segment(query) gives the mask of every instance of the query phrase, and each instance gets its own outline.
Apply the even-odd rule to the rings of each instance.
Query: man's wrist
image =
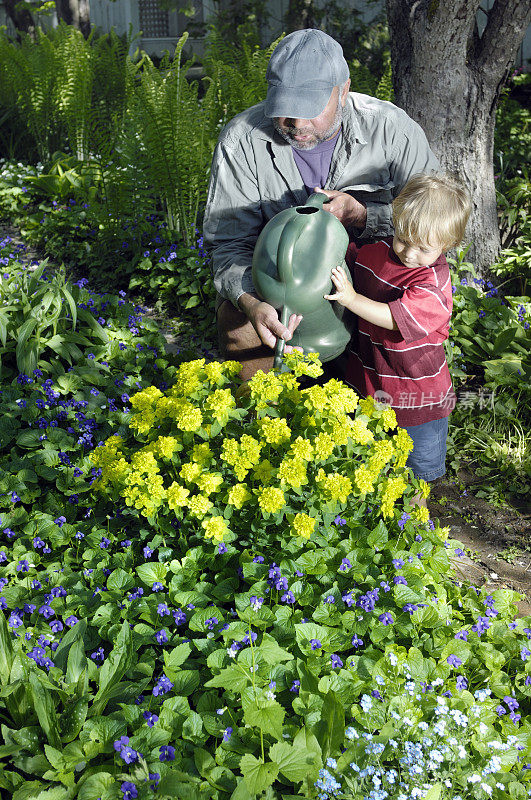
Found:
[[[243,313],[248,314],[251,309],[257,304],[262,301],[255,295],[251,293],[245,292],[237,298],[237,302],[238,306]]]

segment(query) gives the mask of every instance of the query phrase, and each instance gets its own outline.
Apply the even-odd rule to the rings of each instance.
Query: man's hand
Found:
[[[278,318],[278,314],[274,307],[250,294],[247,293],[239,297],[238,303],[241,309],[248,317],[256,332],[264,344],[274,349],[276,345],[277,337],[282,338],[287,342],[292,338],[294,330],[296,329],[302,319],[301,315],[292,314],[288,322],[288,327],[285,327]],[[290,352],[294,349],[286,345],[285,352]]]
[[[365,206],[349,194],[344,192],[333,190],[325,190],[315,186],[314,192],[320,192],[331,198],[331,202],[324,205],[323,209],[328,211],[334,215],[343,224],[345,228],[355,228],[361,231],[365,229],[367,220],[367,211]]]

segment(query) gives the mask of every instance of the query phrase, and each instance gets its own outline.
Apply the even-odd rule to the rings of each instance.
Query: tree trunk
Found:
[[[493,166],[493,147],[496,105],[531,16],[528,3],[523,0],[497,0],[489,13],[485,31],[480,38],[476,25],[477,0],[424,0],[414,3],[409,0],[387,0],[388,19],[390,31],[395,102],[422,126],[444,170],[458,175],[472,193],[473,209],[467,230],[466,241],[472,243],[467,257],[483,272],[496,260],[500,248]]]
[[[90,23],[90,13],[89,0],[55,0],[56,11],[58,20],[63,20],[65,24],[73,26],[80,30],[86,40],[90,33],[91,28]]]
[[[18,4],[18,0],[4,0],[4,4],[7,14],[13,23],[17,33],[27,33],[31,36],[34,37],[35,27],[34,21],[30,11],[26,9],[21,9],[17,8]],[[16,37],[20,39],[20,36]]]

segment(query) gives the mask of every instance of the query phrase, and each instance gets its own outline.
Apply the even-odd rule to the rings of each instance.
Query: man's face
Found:
[[[318,117],[311,119],[300,119],[285,117],[273,118],[273,124],[277,132],[293,147],[300,150],[311,150],[319,143],[330,139],[336,134],[341,124],[343,111],[350,83],[348,81],[340,98],[339,93],[339,87],[334,87],[329,100],[324,110]]]

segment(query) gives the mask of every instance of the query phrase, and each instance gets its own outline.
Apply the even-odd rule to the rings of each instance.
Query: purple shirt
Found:
[[[333,153],[340,131],[331,139],[320,143],[310,150],[300,150],[292,147],[293,156],[307,190],[310,195],[316,186],[323,188],[328,177],[331,162]]]

